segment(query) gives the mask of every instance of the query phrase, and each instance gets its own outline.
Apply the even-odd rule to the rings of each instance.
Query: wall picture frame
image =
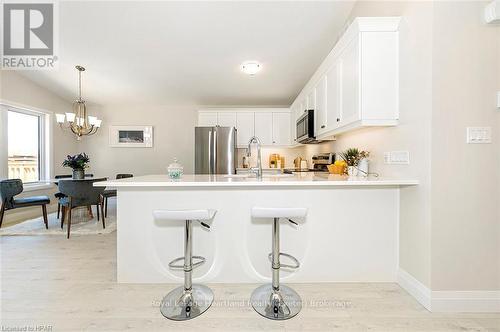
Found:
[[[149,148],[153,147],[153,126],[109,126],[109,143],[110,147],[124,147],[145,148]]]

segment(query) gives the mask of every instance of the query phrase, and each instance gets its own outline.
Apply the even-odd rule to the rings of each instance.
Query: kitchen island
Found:
[[[396,280],[398,265],[399,191],[401,187],[417,185],[419,181],[408,179],[372,178],[353,178],[324,174],[305,173],[294,175],[264,175],[263,180],[245,176],[184,175],[181,180],[170,180],[167,175],[153,175],[95,183],[96,186],[104,186],[117,189],[117,282],[150,283],[180,283],[183,279],[183,271],[169,270],[168,262],[183,255],[184,221],[167,222],[154,220],[152,211],[160,209],[217,209],[209,232],[194,222],[193,249],[194,254],[206,257],[207,262],[194,271],[194,282],[255,283],[271,280],[271,269],[267,256],[271,249],[271,220],[253,219],[250,214],[252,207],[304,207],[308,209],[307,217],[302,220],[295,220],[298,226],[282,221],[281,234],[281,251],[292,255],[299,259],[301,265],[298,270],[282,272],[283,282],[392,282]]]

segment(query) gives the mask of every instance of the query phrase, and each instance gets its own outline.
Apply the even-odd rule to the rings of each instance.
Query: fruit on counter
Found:
[[[342,166],[346,167],[347,165],[347,163],[343,160],[336,160],[334,163],[334,165],[338,166]]]
[[[338,160],[334,162],[335,163],[327,166],[329,173],[334,174],[342,175],[345,174],[347,167],[347,163],[343,160]]]

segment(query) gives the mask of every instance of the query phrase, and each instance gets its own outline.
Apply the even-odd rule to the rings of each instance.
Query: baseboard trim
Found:
[[[421,304],[428,310],[431,311],[431,291],[423,284],[407,272],[405,270],[399,269],[397,279],[398,284],[411,295]]]
[[[477,312],[500,313],[500,291],[432,291],[432,312]]]
[[[500,313],[500,291],[432,291],[427,287],[407,272],[399,268],[398,275],[398,284],[411,295],[428,310],[432,312],[475,312],[496,313]]]

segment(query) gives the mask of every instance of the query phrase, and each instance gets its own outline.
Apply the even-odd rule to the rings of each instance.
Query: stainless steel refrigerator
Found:
[[[237,162],[236,137],[237,130],[233,127],[220,127],[195,127],[195,174],[235,174]]]

